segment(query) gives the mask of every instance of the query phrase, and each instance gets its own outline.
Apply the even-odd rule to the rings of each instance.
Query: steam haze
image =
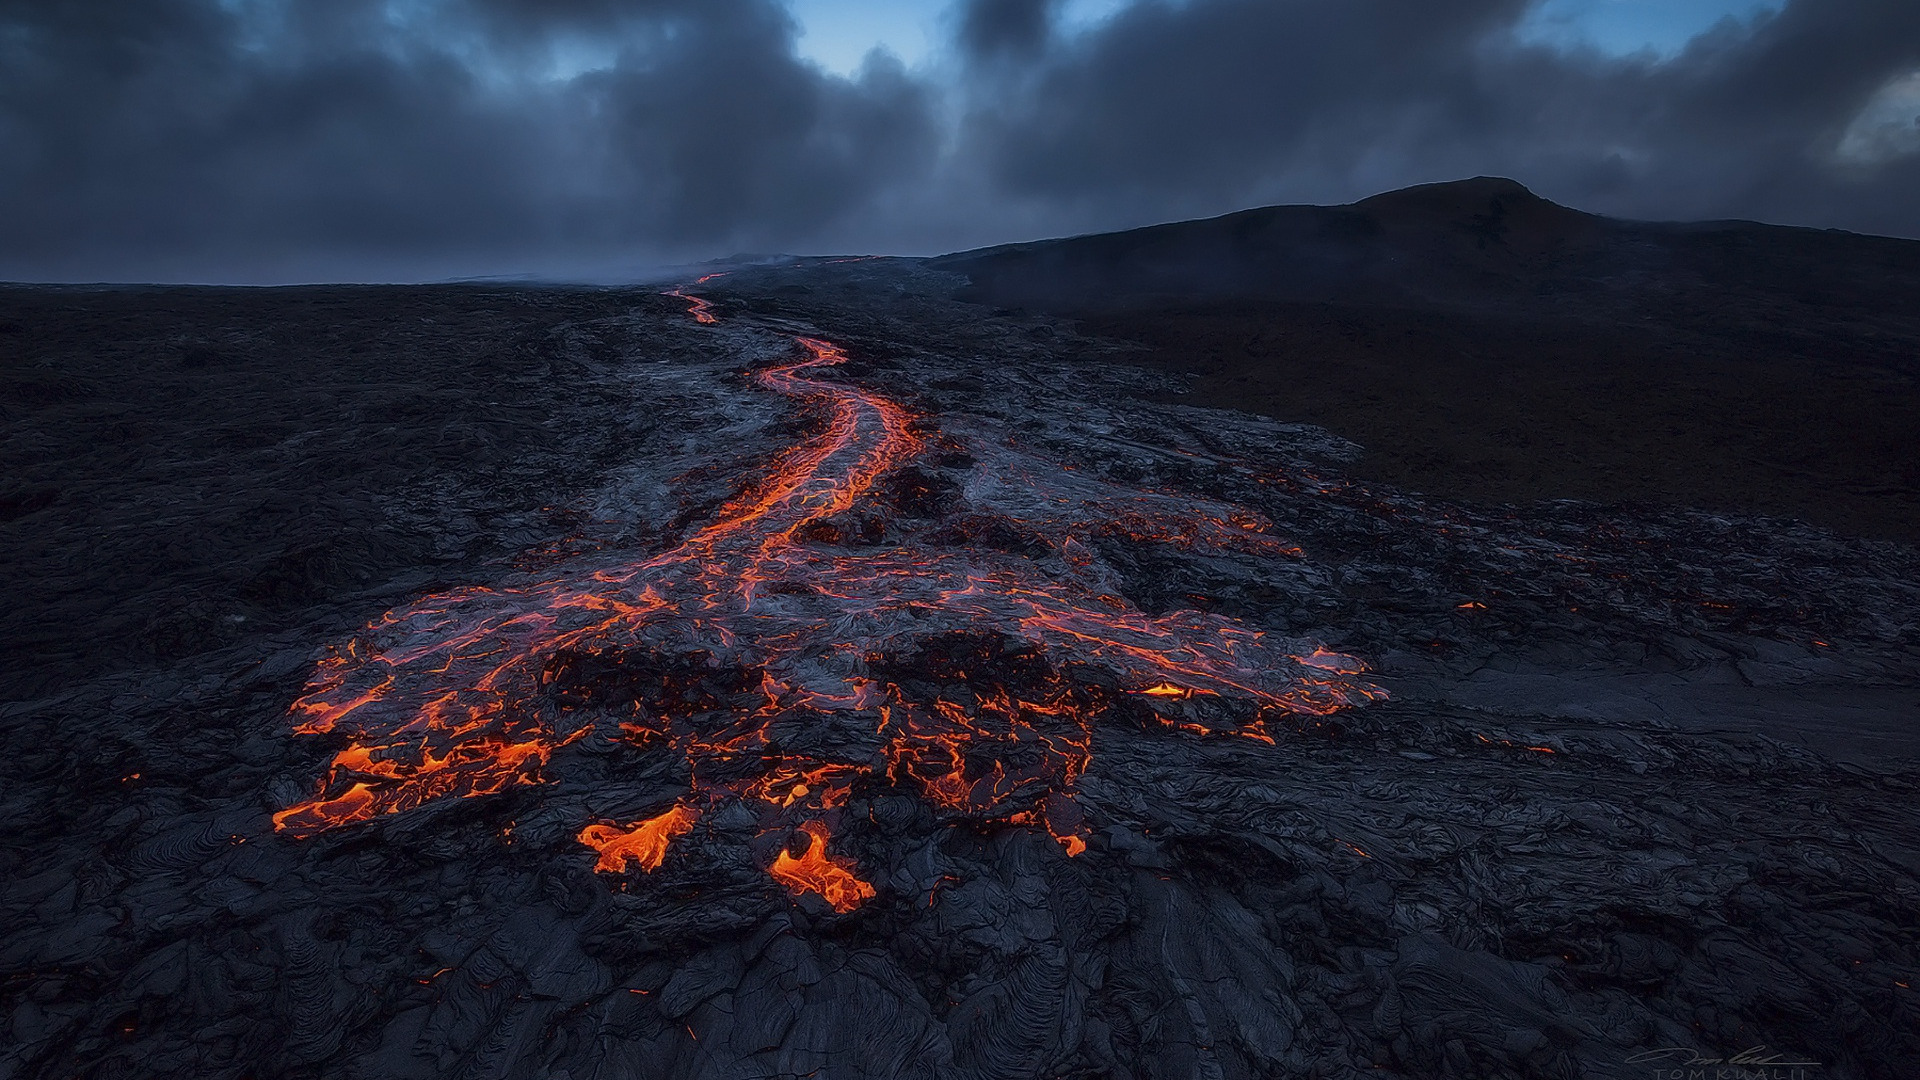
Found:
[[[1138,1],[1096,24],[1067,23],[1051,0],[971,0],[945,12],[943,45],[911,65],[877,50],[847,77],[802,57],[797,19],[773,0],[290,0],[0,1],[0,278],[23,280],[398,280],[493,274],[618,278],[657,264],[748,251],[870,251],[920,253],[1203,215],[1274,202],[1343,202],[1389,188],[1474,174],[1511,175],[1548,198],[1592,211],[1648,219],[1733,217],[1920,237],[1920,7],[1907,0],[1793,0],[1778,11],[1722,21],[1674,52],[1615,53],[1527,33],[1535,8],[1524,0]]]

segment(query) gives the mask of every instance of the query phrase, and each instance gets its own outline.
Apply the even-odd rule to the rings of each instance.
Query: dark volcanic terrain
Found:
[[[1669,224],[1614,221],[1551,204],[1510,180],[1484,179],[1396,191],[1342,207],[1278,207],[1130,232],[961,253],[936,263],[971,276],[969,296],[1002,307],[1074,316],[1084,332],[1141,343],[1137,361],[1194,378],[1192,400],[1321,425],[1367,448],[1351,475],[1444,496],[1493,502],[1561,498],[1713,508],[1801,518],[1845,532],[1920,542],[1920,242],[1743,222]]]
[[[1451,221],[1409,193],[1406,208],[1257,212],[1334,253],[1296,280],[1229,266],[1210,239],[1150,272],[1137,236],[935,260],[828,260],[744,268],[686,288],[8,289],[0,292],[5,681],[0,686],[0,1077],[1631,1077],[1756,1048],[1787,1076],[1900,1078],[1920,1059],[1920,567],[1893,421],[1855,419],[1856,448],[1834,451],[1801,424],[1821,408],[1912,414],[1911,353],[1891,344],[1824,391],[1780,347],[1911,338],[1914,308],[1888,305],[1914,258],[1894,242],[1792,235],[1887,253],[1809,285],[1851,298],[1770,322],[1702,297],[1746,290],[1670,268],[1708,228],[1625,226],[1522,200],[1465,242],[1437,227],[1432,268],[1392,272],[1396,214]],[[1605,303],[1448,264],[1502,266],[1530,214],[1564,231]],[[1693,428],[1633,442],[1619,423],[1669,406],[1585,395],[1637,363],[1672,380]],[[1710,318],[1748,328],[1749,392],[1785,434],[1756,442],[1715,389],[1739,348]],[[1762,452],[1797,470],[1856,468],[1827,487],[1713,482]],[[1519,442],[1439,442],[1449,410],[1499,407]],[[1583,368],[1539,341],[1616,343],[1640,332],[1645,352]],[[1385,358],[1474,348],[1479,375]],[[1885,511],[1845,485],[1894,471]],[[1631,333],[1636,306],[1663,288],[1674,298]]]

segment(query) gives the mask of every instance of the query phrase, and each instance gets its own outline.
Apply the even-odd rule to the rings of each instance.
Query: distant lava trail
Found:
[[[1231,620],[1190,610],[1150,617],[1113,594],[1087,541],[1093,535],[1295,559],[1255,514],[1205,500],[1120,489],[1058,471],[996,477],[1044,514],[900,513],[894,482],[952,446],[930,421],[880,393],[826,377],[846,356],[825,339],[796,337],[797,358],[756,371],[755,382],[823,422],[817,433],[787,448],[678,548],[640,562],[582,555],[546,581],[450,591],[389,612],[323,659],[291,712],[298,733],[345,735],[313,797],[274,815],[275,828],[298,838],[444,799],[489,794],[559,776],[567,747],[597,739],[685,759],[685,790],[663,791],[655,813],[636,821],[586,821],[578,835],[607,874],[652,870],[719,805],[745,802],[781,844],[766,869],[780,884],[848,912],[876,894],[851,856],[828,853],[848,802],[862,791],[914,791],[948,820],[991,819],[1046,829],[1073,855],[1088,836],[1073,791],[1092,760],[1098,723],[1123,722],[1272,741],[1267,720],[1284,713],[1324,714],[1379,695],[1350,656],[1285,646]],[[780,731],[838,724],[833,752],[796,752]],[[998,528],[1035,539],[1046,558],[981,539]],[[708,301],[676,289],[700,324],[718,322]]]

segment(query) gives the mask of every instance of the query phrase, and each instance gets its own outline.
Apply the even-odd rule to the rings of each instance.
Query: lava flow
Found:
[[[292,712],[298,733],[346,736],[313,797],[273,816],[276,828],[296,838],[445,800],[554,781],[557,756],[576,746],[675,756],[679,779],[639,820],[588,821],[577,835],[606,874],[655,871],[678,839],[713,825],[715,807],[739,802],[755,810],[758,833],[781,841],[765,868],[782,885],[847,912],[876,894],[848,855],[831,853],[850,802],[889,790],[917,794],[942,820],[989,819],[1044,829],[1076,856],[1090,835],[1073,792],[1092,762],[1097,724],[1126,723],[1274,742],[1267,720],[1288,713],[1322,714],[1379,696],[1353,658],[1316,649],[1299,654],[1232,620],[1191,610],[1150,617],[1124,600],[1091,546],[1104,537],[1285,560],[1299,555],[1244,509],[1080,480],[1048,480],[1031,460],[992,462],[1004,447],[962,444],[887,396],[829,377],[848,358],[828,340],[798,336],[794,359],[757,370],[753,380],[817,421],[817,432],[780,452],[700,529],[672,550],[640,561],[581,555],[551,578],[508,587],[457,589],[387,613],[322,661]],[[971,461],[973,481],[935,510],[916,506],[934,459]],[[700,324],[717,322],[708,301],[674,289]]]

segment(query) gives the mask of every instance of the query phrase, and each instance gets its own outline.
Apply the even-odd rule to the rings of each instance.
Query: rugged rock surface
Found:
[[[23,492],[8,503],[7,705],[0,706],[0,976],[7,1027],[0,1076],[736,1077],[1647,1076],[1670,1048],[1719,1059],[1756,1047],[1812,1077],[1903,1077],[1920,1057],[1920,829],[1912,805],[1920,770],[1920,557],[1912,547],[1763,519],[1570,503],[1476,510],[1346,479],[1354,447],[1320,430],[1164,401],[1165,380],[1062,324],[953,303],[950,276],[879,260],[743,270],[703,288],[721,322],[708,328],[653,291],[438,290],[244,294],[17,291],[6,296],[10,381],[52,388],[10,407],[7,456]],[[764,779],[771,750],[722,777],[610,734],[616,704],[694,719],[742,712],[761,685],[663,653],[577,651],[545,676],[541,709],[590,721],[533,781],[292,836],[272,816],[315,796],[350,734],[295,735],[289,707],[367,625],[468,588],[521,595],[573,568],[643,562],[680,549],[746,496],[783,449],[832,434],[818,403],[771,393],[751,376],[795,357],[794,334],[834,341],[849,359],[813,377],[903,404],[930,448],[800,536],[801,551],[844,562],[914,545],[1053,582],[1098,582],[1124,610],[1171,627],[1228,627],[1363,658],[1390,699],[1261,714],[1272,742],[1237,736],[1253,700],[1195,694],[1101,712],[1066,823],[1033,799],[956,812],[885,768],[848,779],[830,847],[874,893],[843,910],[768,873],[799,851],[752,797],[713,801],[651,869],[599,872],[581,826],[651,813],[708,785]],[[1075,693],[1127,703],[1124,662],[1032,633],[967,637],[941,609],[902,611],[926,630],[902,629],[862,670],[913,697],[1066,680]],[[860,763],[877,706],[781,714],[780,756]],[[1237,512],[1259,543],[1161,527],[1168,506]],[[821,601],[804,580],[773,595],[788,613]]]
[[[1119,233],[1022,244],[944,257],[938,264],[970,275],[969,295],[997,305],[1076,317],[1085,332],[1140,343],[1140,362],[1193,378],[1191,400],[1320,425],[1366,447],[1351,476],[1459,499],[1500,502],[1571,498],[1751,512],[1807,520],[1848,533],[1920,543],[1920,241],[1742,222],[1654,223],[1607,219],[1550,203],[1510,180],[1482,178],[1395,191],[1342,207],[1282,206]]]

